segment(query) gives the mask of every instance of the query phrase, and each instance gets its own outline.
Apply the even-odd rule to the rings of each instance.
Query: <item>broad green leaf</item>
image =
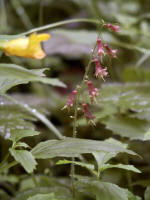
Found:
[[[80,187],[86,191],[86,190],[92,193],[96,198],[96,200],[128,200],[128,195],[126,190],[114,184],[106,182],[99,181],[93,180],[89,178],[82,178],[84,179],[79,179],[78,183]]]
[[[120,146],[127,149],[128,145],[128,144],[122,142],[113,138],[109,138],[105,140],[106,142],[112,144]]]
[[[111,159],[116,156],[119,152],[94,152],[93,155],[94,156],[96,161],[97,161],[98,168],[101,168],[99,167],[106,163]],[[127,149],[127,144],[121,142],[113,138],[108,138],[110,139],[106,139],[105,142],[116,145],[120,146],[126,149]]]
[[[118,134],[124,137],[128,137],[132,140],[137,139],[144,140],[145,135],[150,126],[148,121],[144,120],[142,120],[135,118],[130,118],[126,116],[124,116],[118,115],[120,116],[115,116],[103,119],[102,121],[106,126],[107,129],[111,130],[114,134]]]
[[[150,200],[150,187],[147,187],[145,191],[145,192],[144,196],[145,200]]]
[[[26,84],[31,81],[35,82],[36,81],[41,82],[46,84],[50,84],[54,86],[66,87],[65,86],[65,85],[57,79],[43,77],[46,76],[42,73],[44,70],[45,69],[39,70],[30,70],[17,65],[12,64],[8,64],[2,63],[4,64],[0,64],[0,93],[4,93],[9,89],[14,86],[21,84]]]
[[[128,194],[128,200],[141,200],[142,198],[138,196],[136,196],[128,190],[127,192]]]
[[[56,196],[52,193],[48,193],[50,194],[39,194],[32,196],[34,197],[30,197],[26,200],[58,200],[54,197]]]
[[[116,165],[110,164],[102,164],[104,165],[100,166],[99,170],[102,171],[103,171],[110,168],[118,168],[127,170],[132,171],[137,173],[141,173],[141,171],[137,169],[137,168],[132,165],[117,164]]]
[[[6,139],[9,139],[11,130],[18,129],[27,129],[34,130],[35,126],[34,125],[31,121],[35,121],[35,119],[31,114],[27,113],[15,105],[6,104],[2,98],[2,100],[0,99],[1,104],[0,107],[0,135]]]
[[[55,186],[55,185],[51,187],[35,187],[31,189],[27,190],[24,191],[19,193],[19,191],[16,196],[17,197],[12,198],[12,200],[26,200],[31,197],[38,194],[44,194],[53,193],[56,197],[57,198],[60,200],[72,200],[72,196],[70,190],[68,188],[60,186]]]
[[[37,164],[35,160],[33,155],[31,154],[32,153],[26,150],[15,150],[11,148],[9,150],[11,154],[17,162],[19,162],[24,168],[28,173],[32,173],[35,168],[36,168],[36,164]]]
[[[145,134],[143,140],[145,141],[150,140],[150,129],[148,129],[148,130]]]
[[[66,164],[70,164],[74,163],[76,165],[87,168],[88,169],[93,171],[94,170],[94,166],[95,165],[81,162],[66,160],[60,160],[55,164],[59,165]]]
[[[32,130],[28,130],[14,129],[15,130],[11,130],[10,135],[10,140],[14,141],[12,142],[17,142],[21,139],[25,137],[30,137],[28,136],[32,137],[31,136],[39,135],[40,133],[40,132]]]
[[[105,142],[92,140],[75,138],[65,138],[61,140],[50,140],[43,142],[40,143],[32,149],[32,153],[35,157],[36,158],[41,158],[41,159],[57,157],[68,157],[72,156],[76,157],[84,153],[90,153],[103,151],[106,152],[124,152],[128,153],[132,155],[137,155],[133,151],[125,149],[120,146],[112,144]]]
[[[89,178],[81,176],[77,176],[76,174],[76,178],[78,179],[78,190],[86,193],[87,191],[94,195],[92,196],[97,198],[95,199],[98,200],[133,200],[141,200],[141,198],[137,196],[136,196],[126,189],[122,188],[115,184],[101,181],[93,179],[94,178]]]

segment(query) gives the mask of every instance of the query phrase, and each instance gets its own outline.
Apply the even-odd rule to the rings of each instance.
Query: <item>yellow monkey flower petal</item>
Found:
[[[5,45],[4,50],[6,54],[6,55],[10,56],[11,55],[23,57],[28,58],[42,59],[43,58],[46,56],[45,52],[42,50],[40,42],[47,40],[51,37],[50,36],[49,34],[38,34],[34,33],[27,37],[23,38],[19,38],[7,41]]]

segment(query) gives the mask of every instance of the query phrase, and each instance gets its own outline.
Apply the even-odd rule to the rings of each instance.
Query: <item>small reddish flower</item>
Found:
[[[118,50],[116,49],[112,50],[105,42],[104,46],[111,58],[116,58],[116,54]]]
[[[108,75],[107,68],[102,68],[100,64],[101,63],[99,63],[97,58],[94,59],[94,60],[96,67],[95,73],[96,79],[98,76],[99,80],[101,77],[104,81],[104,76],[107,76]]]
[[[69,110],[72,106],[73,107],[75,95],[77,94],[77,90],[73,90],[66,103],[66,104],[62,109],[68,108]]]
[[[82,104],[83,112],[87,120],[91,123],[93,123],[91,124],[95,126],[95,124],[93,120],[93,119],[96,117],[92,115],[88,108],[87,104],[85,103]]]
[[[106,24],[105,26],[110,29],[114,32],[120,32],[120,28],[119,25]]]
[[[98,88],[94,88],[93,83],[90,81],[88,81],[89,95],[90,98],[92,102],[95,101],[96,102],[95,96],[96,97],[99,95]]]
[[[99,57],[100,55],[100,57],[102,61],[102,56],[105,55],[104,48],[103,49],[102,39],[101,41],[100,37],[98,37],[97,42],[97,50]]]

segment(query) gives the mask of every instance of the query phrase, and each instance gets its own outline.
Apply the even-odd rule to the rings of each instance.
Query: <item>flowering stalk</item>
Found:
[[[74,113],[73,120],[74,118],[73,125],[73,138],[76,138],[77,130],[77,118],[79,103],[80,97],[82,90],[87,78],[88,72],[89,74],[89,70],[91,66],[93,57],[94,57],[95,50],[97,46],[97,42],[96,42],[93,49],[91,54],[90,57],[88,65],[87,65],[83,79],[81,83],[77,88],[77,94],[75,100]],[[72,180],[73,194],[73,198],[75,198],[75,189],[74,180],[75,168],[73,163],[71,166],[71,174]],[[74,161],[74,158],[72,158],[72,161]]]

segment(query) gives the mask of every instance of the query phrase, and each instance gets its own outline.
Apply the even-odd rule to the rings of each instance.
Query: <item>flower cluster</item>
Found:
[[[105,81],[105,77],[108,75],[107,68],[108,67],[103,67],[103,59],[105,55],[109,55],[110,59],[118,57],[116,55],[116,54],[118,50],[116,49],[111,49],[108,45],[108,44],[102,42],[102,41],[99,35],[98,37],[96,47],[93,53],[93,58],[95,65],[95,77],[99,79],[101,79]],[[98,88],[95,88],[91,80],[89,80],[87,76],[86,77],[83,82],[87,84],[89,93],[89,98],[91,102],[92,103],[96,102],[96,98],[99,94]],[[86,103],[82,103],[82,111],[86,119],[93,125],[95,125],[94,120],[95,117],[93,116],[89,110],[88,106]],[[80,89],[78,90],[79,89],[72,91],[72,93],[68,99],[64,108],[69,108],[73,107],[74,103],[74,98],[75,96],[78,92],[81,93]],[[104,26],[114,32],[118,32],[120,31],[120,27],[117,25],[108,24],[104,24]],[[78,109],[77,107],[76,109]],[[80,97],[80,94],[79,95]]]

